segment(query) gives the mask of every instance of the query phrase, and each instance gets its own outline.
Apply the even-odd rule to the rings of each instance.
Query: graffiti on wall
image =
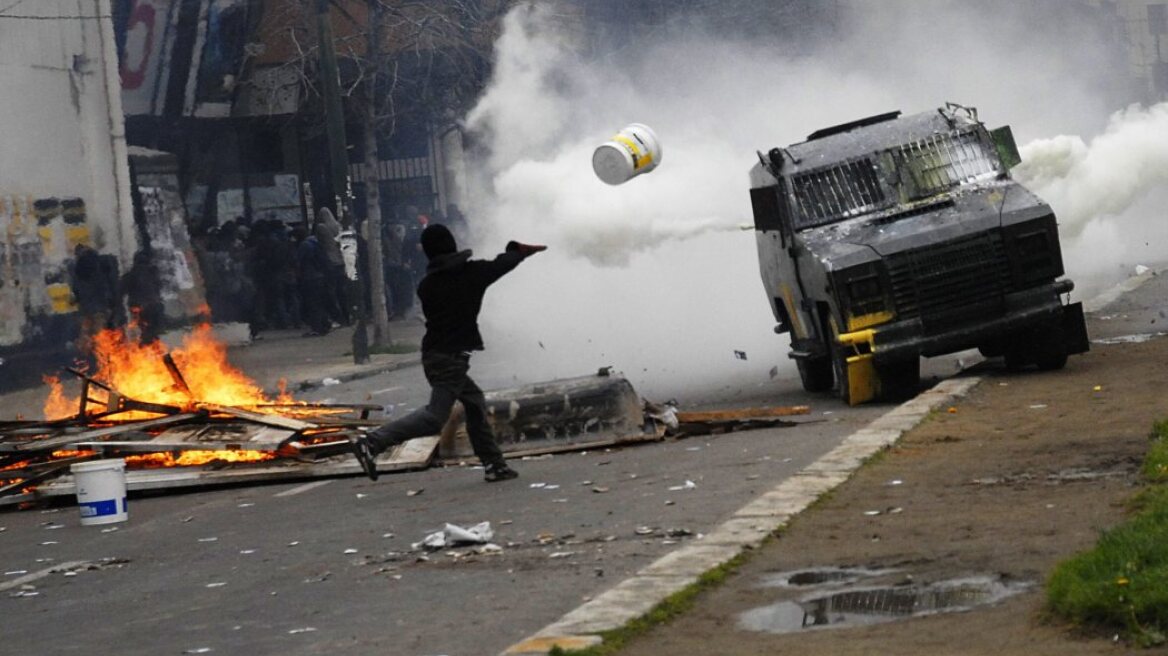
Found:
[[[75,312],[77,308],[70,286],[70,267],[77,245],[92,246],[84,200],[77,198],[50,198],[34,199],[29,196],[0,194],[0,346],[12,346],[28,338],[26,331],[32,320],[39,316],[61,315]]]

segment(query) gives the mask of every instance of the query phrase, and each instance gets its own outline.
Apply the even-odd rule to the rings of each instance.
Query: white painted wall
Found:
[[[128,265],[136,246],[130,195],[117,62],[109,0],[26,0],[3,2],[4,12],[0,16],[0,198],[81,198],[85,201],[91,238],[99,251],[118,256],[124,267]]]

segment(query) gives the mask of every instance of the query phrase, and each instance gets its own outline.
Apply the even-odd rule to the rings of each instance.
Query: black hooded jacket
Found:
[[[430,259],[425,276],[417,287],[426,321],[426,332],[422,342],[422,352],[457,353],[483,349],[483,341],[476,322],[487,287],[513,269],[524,259],[523,255],[509,246],[508,250],[492,260],[471,260],[471,250],[440,254]]]

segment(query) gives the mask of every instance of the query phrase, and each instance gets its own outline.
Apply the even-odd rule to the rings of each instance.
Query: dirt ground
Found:
[[[1081,634],[1044,616],[1042,584],[1057,562],[1094,545],[1099,532],[1123,520],[1126,500],[1135,492],[1152,422],[1168,417],[1168,337],[1145,342],[1093,346],[1091,353],[1072,357],[1065,371],[1008,373],[992,362],[980,367],[985,380],[950,410],[935,414],[807,513],[797,518],[776,541],[758,551],[727,583],[703,595],[693,610],[629,644],[622,655],[686,654],[753,655],[766,653],[841,654],[1114,654],[1140,651],[1106,636]],[[743,628],[742,614],[786,600],[806,599],[806,588],[763,586],[769,575],[822,567],[858,567],[891,572],[861,584],[916,585],[980,575],[1035,585],[1014,596],[976,609],[845,628],[800,629],[783,634]],[[1109,332],[1105,323],[1093,318],[1092,336]]]

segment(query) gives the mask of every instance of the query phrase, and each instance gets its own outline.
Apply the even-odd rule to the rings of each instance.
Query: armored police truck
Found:
[[[1056,221],[1052,208],[1010,177],[1009,169],[1021,161],[1009,127],[988,131],[974,109],[950,103],[937,110],[906,116],[896,111],[817,131],[804,142],[759,153],[759,162],[751,170],[751,195],[762,278],[777,322],[776,333],[791,333],[791,351],[806,391],[835,391],[851,405],[878,398],[896,399],[917,393],[921,358],[977,348],[988,357],[1004,356],[1008,368],[1060,369],[1069,355],[1089,349],[1082,305],[1062,302],[1074,284],[1065,278]]]

